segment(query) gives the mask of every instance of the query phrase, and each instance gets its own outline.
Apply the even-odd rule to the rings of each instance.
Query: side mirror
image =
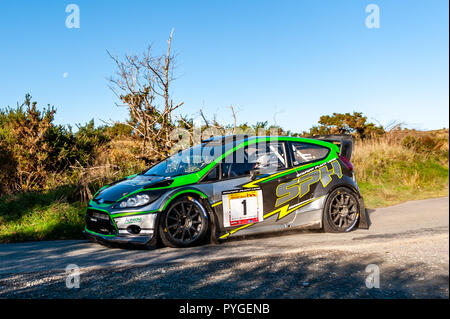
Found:
[[[250,173],[250,178],[252,181],[255,180],[258,175],[258,171],[256,170],[251,170]]]

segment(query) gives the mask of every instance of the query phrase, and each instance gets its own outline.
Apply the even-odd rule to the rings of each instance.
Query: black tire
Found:
[[[344,187],[339,187],[330,193],[325,204],[323,215],[323,228],[325,232],[336,233],[348,232],[355,228],[358,223],[360,215],[360,203],[356,193],[348,188]]]
[[[187,196],[176,199],[163,213],[160,219],[159,228],[159,232],[162,243],[166,246],[175,248],[190,247],[200,244],[209,230],[209,216],[207,211],[199,201],[192,197]]]

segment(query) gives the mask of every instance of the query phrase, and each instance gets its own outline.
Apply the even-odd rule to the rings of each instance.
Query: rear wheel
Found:
[[[167,246],[172,247],[186,247],[198,245],[203,239],[208,232],[209,224],[208,214],[202,204],[193,197],[188,196],[175,200],[161,216],[159,231],[162,243]]]
[[[324,210],[323,219],[323,225],[325,232],[332,232],[336,233],[341,232],[347,232],[353,229],[358,223],[360,212],[360,205],[356,193],[349,189],[341,186],[329,194]]]

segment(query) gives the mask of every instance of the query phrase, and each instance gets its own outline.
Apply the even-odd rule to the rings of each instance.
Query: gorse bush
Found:
[[[48,185],[49,176],[56,173],[65,176],[71,176],[73,166],[87,167],[94,162],[96,150],[110,141],[107,132],[105,127],[95,128],[93,120],[83,126],[79,126],[77,132],[73,133],[71,127],[67,127],[53,123],[56,110],[49,106],[39,111],[36,102],[31,102],[31,95],[26,95],[24,103],[14,108],[0,109],[0,179],[1,183],[0,194],[18,191],[28,191],[45,189]]]
[[[28,190],[42,184],[45,178],[46,171],[51,164],[49,160],[49,155],[51,151],[50,146],[46,138],[46,134],[51,125],[55,111],[54,109],[49,107],[42,112],[37,109],[36,102],[31,102],[31,97],[27,95],[24,103],[15,109],[9,108],[10,109],[0,111],[0,137],[1,143],[6,152],[3,157],[1,166],[15,166],[14,173],[15,179],[8,184],[15,189],[19,189]]]
[[[12,155],[10,150],[8,148],[6,143],[0,138],[0,196],[8,191],[8,190],[13,189],[16,172],[17,165]]]

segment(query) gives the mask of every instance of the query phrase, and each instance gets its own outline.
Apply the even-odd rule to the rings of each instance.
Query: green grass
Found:
[[[0,242],[17,242],[35,240],[74,239],[82,238],[82,233],[84,222],[84,217],[86,205],[79,202],[69,202],[59,195],[58,192],[48,192],[44,193],[28,193],[12,196],[3,197],[0,201]]]
[[[384,171],[378,172],[380,174],[375,178],[358,182],[359,186],[367,207],[372,208],[383,207],[396,204],[407,201],[438,197],[449,196],[449,168],[434,162],[419,162],[408,165],[404,163],[394,163]]]
[[[375,141],[356,144],[354,157],[352,160],[355,166],[356,178],[367,207],[372,208],[388,206],[410,200],[415,200],[445,196],[449,196],[449,158],[448,149],[423,152],[416,152],[398,143],[386,140]]]

